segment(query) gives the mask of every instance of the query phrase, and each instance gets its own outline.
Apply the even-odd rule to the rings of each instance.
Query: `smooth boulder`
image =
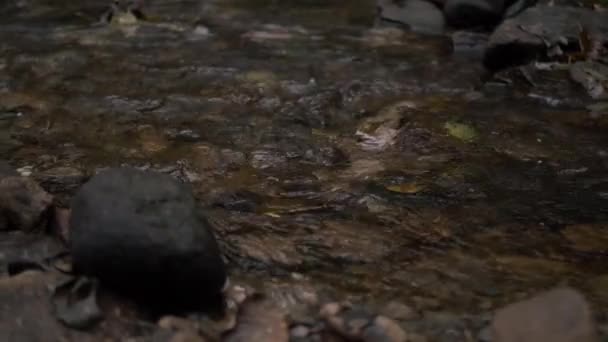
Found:
[[[21,230],[25,232],[37,232],[45,230],[47,225],[49,209],[53,201],[53,196],[48,193],[42,188],[32,178],[19,176],[7,163],[0,161],[0,230]]]
[[[201,212],[189,187],[167,175],[130,168],[114,168],[99,173],[79,189],[72,201],[70,241],[75,272],[100,278],[101,282],[120,290],[125,290],[137,300],[145,300],[145,303],[169,309],[202,309],[216,300],[226,280],[225,268],[216,239],[208,222]]]

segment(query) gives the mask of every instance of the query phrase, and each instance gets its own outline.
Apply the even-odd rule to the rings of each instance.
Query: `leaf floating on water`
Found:
[[[470,142],[477,138],[477,134],[476,130],[472,127],[468,125],[460,123],[452,122],[446,122],[444,126],[450,136],[466,142]]]
[[[394,192],[406,194],[414,194],[424,190],[425,187],[421,184],[414,182],[410,182],[412,183],[407,183],[387,186],[386,189],[392,192]]]

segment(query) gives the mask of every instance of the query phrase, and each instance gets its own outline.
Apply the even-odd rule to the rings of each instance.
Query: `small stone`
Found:
[[[364,330],[373,322],[373,316],[363,308],[359,307],[352,307],[341,311],[338,315],[334,315],[324,318],[326,322],[333,331],[349,339],[362,339]]]
[[[307,327],[302,325],[298,325],[292,328],[291,327],[290,333],[291,337],[296,338],[303,338],[309,335],[310,332],[310,328]]]
[[[578,292],[569,288],[557,288],[537,295],[533,298],[518,302],[507,306],[497,312],[492,323],[493,342],[536,342],[541,341],[564,342],[598,342],[597,334],[589,306],[584,297]]]
[[[253,290],[252,289],[248,289],[242,286],[237,285],[233,285],[235,286],[229,287],[226,291],[226,296],[230,299],[234,300],[234,302],[240,305],[241,304],[249,297],[250,297],[253,292]]]
[[[394,321],[386,317],[382,316],[377,316],[372,325],[366,328],[363,334],[363,341],[368,342],[404,342],[408,340],[406,332]]]
[[[342,309],[342,307],[339,303],[335,302],[324,304],[320,311],[320,316],[324,318],[326,318],[337,315]]]
[[[210,35],[210,31],[208,27],[201,25],[197,25],[193,31],[194,34],[197,35],[202,36],[206,36]]]
[[[237,322],[237,327],[227,335],[224,341],[229,342],[244,342],[255,341],[278,342],[289,342],[289,333],[284,312],[265,299],[259,298],[252,298],[245,302],[239,312]]]
[[[57,281],[56,277],[49,272],[27,271],[12,277],[4,277],[0,278],[0,320],[0,341],[48,341],[59,340],[66,330],[54,316],[48,314],[53,310],[48,298],[49,294],[48,286]]]

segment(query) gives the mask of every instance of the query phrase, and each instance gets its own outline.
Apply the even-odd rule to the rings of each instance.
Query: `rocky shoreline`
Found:
[[[289,2],[192,1],[119,3],[108,11],[106,1],[86,1],[80,4],[35,0],[0,5],[5,25],[0,28],[0,215],[0,340],[13,341],[435,341],[602,341],[608,334],[606,254],[608,212],[605,208],[608,161],[605,138],[608,12],[599,4],[542,3],[488,0],[407,1]]]

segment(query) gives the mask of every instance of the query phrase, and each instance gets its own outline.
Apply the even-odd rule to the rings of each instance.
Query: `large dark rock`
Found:
[[[446,20],[449,25],[456,28],[492,27],[499,23],[502,17],[505,6],[505,0],[447,0],[444,5],[443,9]]]
[[[540,5],[527,9],[522,13],[501,23],[490,37],[484,59],[485,66],[491,70],[495,70],[528,63],[536,59],[547,59],[551,53],[555,53],[557,47],[565,51],[578,49],[580,25],[584,26],[595,39],[599,39],[606,43],[608,34],[608,12],[602,12],[592,11],[588,9],[562,6],[546,6]]]
[[[77,272],[98,277],[104,283],[133,295],[147,303],[169,309],[199,309],[217,298],[226,280],[226,273],[218,245],[209,224],[200,211],[190,189],[185,185],[166,175],[129,168],[118,168],[107,170],[95,176],[78,191],[73,199],[71,221],[71,244],[74,267]]]

